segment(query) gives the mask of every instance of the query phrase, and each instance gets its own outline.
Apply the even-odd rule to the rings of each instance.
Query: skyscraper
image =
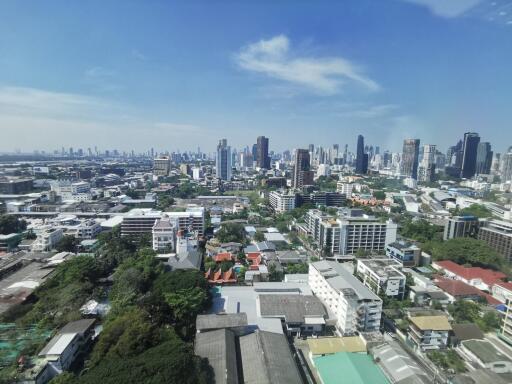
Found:
[[[221,139],[217,147],[216,162],[216,175],[218,179],[225,180],[231,180],[232,163],[231,152],[231,148],[227,144],[227,139]]]
[[[491,150],[491,146],[489,142],[480,142],[478,145],[477,151],[476,170],[476,174],[490,174],[493,155],[493,151]]]
[[[259,136],[257,139],[257,157],[256,161],[257,163],[257,167],[265,169],[270,169],[270,158],[268,154],[269,140],[269,139],[264,136]]]
[[[436,146],[428,144],[423,146],[423,156],[420,164],[418,168],[418,181],[429,182],[433,181],[435,175],[436,161],[435,163]]]
[[[313,179],[314,173],[310,169],[310,157],[308,149],[296,149],[295,155],[295,159],[293,175],[292,182],[292,187],[296,188],[300,188],[304,186],[313,184]]]
[[[405,139],[404,141],[403,148],[401,164],[401,174],[405,176],[410,178],[417,179],[418,163],[419,153],[419,149],[420,139]]]
[[[512,150],[507,153],[502,155],[501,181],[501,182],[505,182],[512,181]]]
[[[468,179],[473,177],[475,175],[476,171],[477,152],[480,139],[479,134],[472,132],[466,132],[464,136],[462,155],[462,162],[461,173],[460,177]]]
[[[355,172],[358,174],[366,174],[368,169],[368,156],[365,152],[364,142],[364,138],[362,135],[358,135],[357,145],[356,158],[356,163]]]

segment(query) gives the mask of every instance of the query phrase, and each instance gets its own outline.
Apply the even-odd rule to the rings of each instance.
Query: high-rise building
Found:
[[[460,177],[468,179],[473,177],[476,172],[477,152],[480,139],[479,134],[472,132],[468,132],[464,134],[464,138],[462,154],[462,160],[461,173]]]
[[[476,174],[490,174],[493,155],[493,151],[491,150],[491,146],[489,142],[480,142],[478,145],[477,151],[476,170]]]
[[[155,158],[154,160],[153,167],[153,171],[154,175],[159,176],[167,176],[169,175],[170,167],[170,158],[167,156],[161,156],[163,157]]]
[[[512,223],[500,220],[489,220],[484,222],[484,225],[479,227],[477,239],[484,241],[508,262],[512,262]]]
[[[225,180],[231,180],[232,165],[231,148],[227,144],[227,139],[221,139],[217,147],[216,164],[216,175],[218,179]]]
[[[418,180],[424,182],[430,182],[434,180],[435,174],[435,170],[436,166],[435,162],[436,146],[428,144],[423,146],[423,157],[418,169]]]
[[[257,139],[257,160],[256,158],[257,163],[257,167],[264,169],[270,169],[270,158],[268,154],[269,143],[269,139],[264,136],[259,136]]]
[[[501,181],[504,182],[512,181],[512,152],[508,152],[508,153],[502,155],[501,158],[502,165],[501,172]]]
[[[401,165],[401,174],[405,176],[410,178],[417,179],[418,163],[419,153],[419,149],[420,139],[405,139],[404,141],[402,154]]]
[[[480,223],[479,219],[476,216],[455,216],[448,219],[444,227],[444,233],[443,238],[445,241],[450,239],[462,237],[476,237]]]
[[[364,137],[362,135],[358,135],[357,144],[356,159],[356,163],[355,172],[358,174],[366,174],[368,169],[368,154],[365,153],[364,141]]]
[[[310,170],[310,155],[308,149],[297,149],[295,153],[295,159],[293,175],[292,182],[292,187],[297,188],[301,188],[306,185],[312,185],[313,183],[314,172]]]

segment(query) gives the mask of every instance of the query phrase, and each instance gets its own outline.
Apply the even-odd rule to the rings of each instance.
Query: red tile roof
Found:
[[[233,260],[233,256],[232,254],[228,252],[223,252],[225,253],[219,253],[213,257],[214,261],[216,262],[231,261]]]
[[[503,273],[498,271],[494,271],[490,269],[486,269],[478,267],[465,267],[454,262],[450,260],[446,260],[442,261],[438,261],[435,263],[442,268],[455,274],[466,280],[470,280],[479,278],[486,284],[491,286],[495,284],[504,280],[507,276]]]
[[[210,269],[205,273],[205,278],[208,279],[209,284],[215,284],[236,283],[237,281],[236,275],[231,267],[228,271],[224,272],[219,268],[217,271],[213,272],[210,267]]]
[[[463,296],[479,296],[482,294],[480,290],[470,285],[463,282],[463,281],[444,278],[442,277],[437,277],[435,283],[441,289],[452,296],[456,297]]]
[[[246,254],[246,258],[250,260],[256,259],[257,258],[261,256],[261,253],[259,252],[249,252]]]

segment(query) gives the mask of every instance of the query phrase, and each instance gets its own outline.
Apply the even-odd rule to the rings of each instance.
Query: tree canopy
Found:
[[[8,234],[21,232],[25,230],[27,226],[26,222],[17,218],[16,216],[10,215],[0,215],[0,234],[4,234],[4,235]]]
[[[216,238],[222,243],[235,242],[240,243],[244,243],[245,237],[245,230],[243,225],[239,223],[224,223],[216,234]]]

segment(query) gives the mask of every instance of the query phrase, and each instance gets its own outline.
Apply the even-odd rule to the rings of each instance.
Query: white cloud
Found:
[[[342,108],[341,111],[334,113],[338,116],[342,117],[346,117],[368,119],[381,117],[388,116],[393,112],[400,108],[398,105],[390,104],[384,104],[380,105],[360,106],[353,108]]]
[[[464,14],[482,2],[482,0],[402,0],[412,3],[424,6],[428,8],[434,14],[442,17],[451,18],[460,16]]]
[[[80,144],[84,147],[108,143],[118,145],[122,148],[161,145],[166,149],[170,145],[187,143],[190,137],[199,136],[203,137],[206,133],[201,127],[191,124],[154,121],[155,117],[147,117],[146,113],[131,106],[117,103],[107,99],[72,93],[57,92],[25,87],[0,86],[0,149],[9,151],[14,148],[35,149],[52,149],[64,146]]]
[[[318,93],[327,94],[337,94],[347,82],[352,82],[372,91],[379,90],[379,85],[364,74],[362,70],[346,59],[339,57],[303,57],[294,55],[290,48],[289,39],[283,35],[279,35],[267,40],[261,40],[243,47],[235,56],[236,63],[243,69],[264,74],[270,77],[285,81],[292,84],[308,88]]]
[[[85,70],[85,76],[89,78],[104,78],[111,77],[115,75],[115,72],[109,69],[99,66],[94,66],[96,67],[92,67]]]
[[[133,49],[131,52],[131,55],[136,59],[142,61],[147,61],[148,59],[148,57],[144,54],[138,50],[137,49]]]

